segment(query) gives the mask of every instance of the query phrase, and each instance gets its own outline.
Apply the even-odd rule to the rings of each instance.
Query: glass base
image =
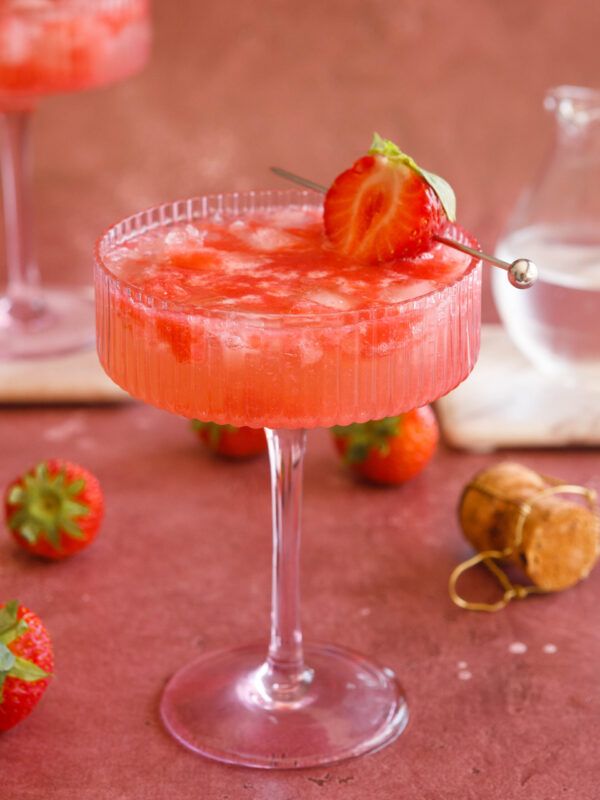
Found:
[[[288,701],[273,701],[265,691],[265,645],[253,645],[206,655],[179,670],[168,683],[161,701],[162,719],[170,733],[185,746],[197,753],[222,762],[258,768],[299,768],[328,764],[382,748],[400,735],[408,722],[408,708],[401,689],[391,669],[382,668],[351,651],[329,645],[314,644],[304,647],[308,679],[302,682],[300,693]]]
[[[95,340],[95,315],[93,299],[89,289],[82,290],[52,288],[42,290],[37,303],[10,302],[7,298],[0,298],[0,360],[57,356],[83,349],[92,346]]]

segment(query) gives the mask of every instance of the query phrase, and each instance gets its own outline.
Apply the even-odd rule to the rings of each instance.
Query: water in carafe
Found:
[[[512,218],[508,229],[497,245],[497,255],[509,262],[524,254],[539,266],[538,284],[528,292],[514,292],[503,275],[493,274],[493,288],[495,301],[508,333],[525,355],[541,370],[569,382],[600,390],[600,91],[575,87],[559,87],[548,92],[544,105],[554,113],[557,123],[557,134],[554,149],[536,184],[525,191]]]

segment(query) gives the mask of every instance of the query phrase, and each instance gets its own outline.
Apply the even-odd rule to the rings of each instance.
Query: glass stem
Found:
[[[306,432],[302,430],[278,430],[266,429],[271,469],[273,536],[272,607],[271,616],[271,637],[264,679],[265,689],[271,700],[282,702],[292,702],[300,699],[311,679],[311,671],[304,666],[300,613],[299,568],[303,460],[306,442]]]
[[[7,269],[7,283],[4,302],[5,308],[15,322],[26,323],[39,317],[43,312],[39,291],[40,277],[33,253],[31,182],[30,110],[16,110],[0,113],[0,168],[1,172]]]

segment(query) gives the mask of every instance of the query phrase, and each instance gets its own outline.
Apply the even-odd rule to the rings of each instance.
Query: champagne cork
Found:
[[[465,489],[460,502],[459,515],[461,525],[466,538],[479,551],[501,551],[505,561],[517,565],[535,586],[544,591],[556,591],[568,588],[587,576],[596,562],[600,551],[600,521],[594,506],[594,493],[581,487],[571,486],[543,476],[517,463],[504,462],[478,473]],[[574,494],[584,495],[587,500],[587,506],[573,499]]]

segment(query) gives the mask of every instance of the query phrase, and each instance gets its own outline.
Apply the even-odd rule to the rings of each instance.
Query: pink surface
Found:
[[[157,707],[162,685],[176,669],[202,652],[267,637],[270,557],[268,468],[266,458],[242,464],[217,461],[204,454],[183,420],[133,403],[117,409],[6,410],[0,421],[3,450],[0,484],[49,452],[82,462],[98,474],[106,492],[107,512],[102,532],[89,550],[68,562],[48,565],[25,557],[5,535],[0,542],[2,597],[18,597],[42,615],[55,642],[56,678],[33,716],[0,739],[4,794],[21,800],[115,798],[142,800],[166,797],[189,800],[346,798],[431,800],[482,797],[593,800],[600,777],[596,740],[600,703],[598,688],[600,571],[567,593],[516,603],[497,615],[476,615],[453,607],[445,589],[450,570],[471,551],[459,534],[454,510],[462,485],[492,458],[441,451],[425,473],[404,488],[385,490],[356,485],[339,467],[325,431],[311,432],[306,465],[303,558],[303,613],[306,639],[328,640],[366,653],[397,670],[410,703],[411,721],[401,740],[379,753],[331,767],[295,773],[260,773],[213,764],[189,753],[169,738],[158,721]],[[515,454],[528,466],[575,481],[600,486],[596,453]],[[490,597],[493,584],[480,572],[464,584],[474,595]],[[528,645],[524,655],[508,652],[515,641]],[[559,648],[553,655],[542,651],[547,643]],[[461,680],[461,668],[473,675]]]
[[[454,518],[461,486],[492,458],[441,452],[427,473],[402,490],[381,491],[355,485],[338,469],[323,431],[310,434],[305,493],[304,616],[307,638],[328,639],[377,657],[396,669],[407,690],[413,719],[405,736],[381,753],[334,767],[295,774],[265,774],[223,767],[189,755],[164,733],[156,717],[160,689],[171,673],[199,652],[267,635],[270,549],[267,468],[265,460],[236,466],[204,457],[182,421],[134,404],[117,408],[4,410],[0,415],[0,484],[42,457],[65,455],[96,470],[105,487],[108,509],[104,529],[93,549],[67,564],[44,565],[19,554],[6,536],[0,546],[1,597],[18,596],[42,615],[55,638],[58,675],[35,715],[1,740],[3,794],[16,800],[151,799],[168,796],[174,800],[305,800],[340,797],[352,800],[521,798],[593,800],[600,780],[597,751],[600,572],[564,595],[529,600],[494,616],[471,615],[452,606],[445,591],[449,571],[467,553]],[[537,3],[469,1],[452,7],[434,0],[317,2],[207,3],[176,0],[155,3],[157,38],[154,61],[144,75],[110,89],[48,100],[40,106],[36,129],[36,198],[40,260],[47,277],[91,282],[91,243],[103,227],[145,206],[204,191],[281,186],[265,169],[275,162],[326,183],[366,146],[373,129],[394,138],[425,165],[452,180],[459,199],[459,219],[491,248],[521,185],[533,175],[551,131],[540,101],[549,84],[597,82],[599,9],[584,0]],[[529,465],[574,481],[600,486],[597,451],[512,454]],[[484,576],[471,578],[474,593],[490,586]],[[507,651],[516,640],[529,645],[522,656]],[[458,663],[464,661],[472,678],[460,680]],[[558,646],[556,654],[543,653],[545,643]]]

